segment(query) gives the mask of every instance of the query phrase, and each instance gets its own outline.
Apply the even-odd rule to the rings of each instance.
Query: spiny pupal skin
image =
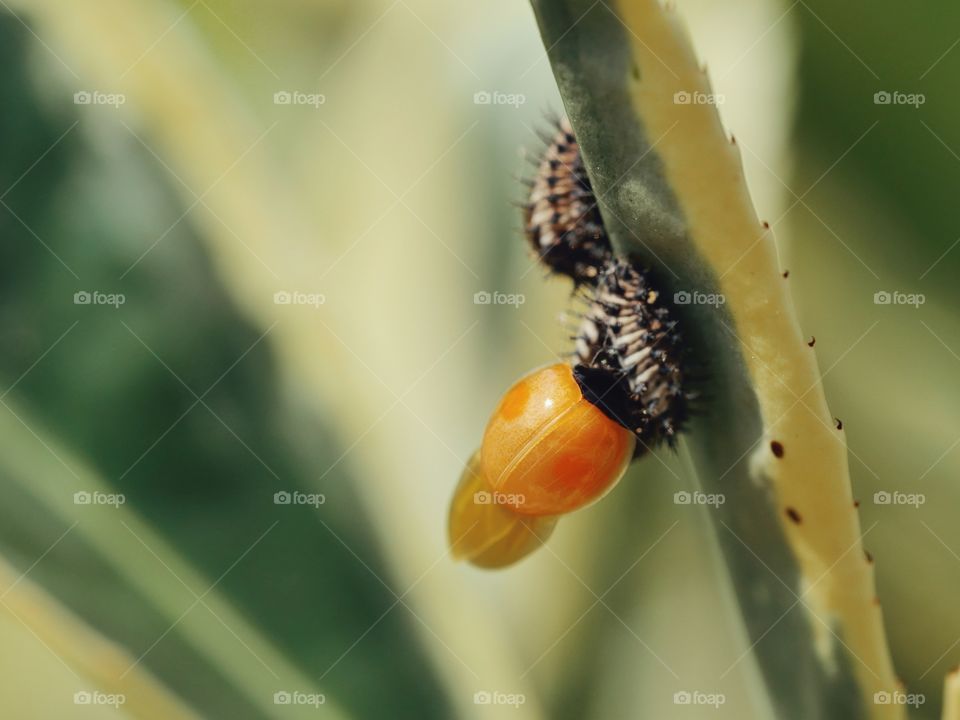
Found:
[[[626,260],[614,259],[600,274],[594,295],[577,334],[575,352],[577,363],[574,373],[586,396],[609,416],[634,433],[638,439],[636,457],[664,441],[672,444],[687,419],[693,394],[686,390],[684,371],[684,346],[669,304],[651,284],[650,274]]]
[[[612,250],[582,158],[579,147],[568,121],[564,118],[557,121],[555,132],[548,142],[539,163],[536,177],[532,181],[529,199],[524,209],[525,235],[541,261],[555,272],[570,277],[577,286],[595,284],[602,270],[611,260]]]
[[[548,138],[525,210],[526,236],[543,263],[555,272],[570,277],[576,287],[582,287],[589,305],[576,337],[574,374],[586,398],[637,437],[636,457],[664,440],[672,444],[687,419],[692,394],[685,389],[681,338],[666,298],[661,298],[649,272],[626,260],[615,257],[578,145],[567,118],[555,121],[555,133]]]
[[[684,350],[669,301],[658,293],[651,273],[633,262],[615,257],[575,138],[567,120],[558,120],[541,158],[524,213],[526,236],[541,262],[554,272],[570,277],[588,306],[576,334],[575,366],[563,363],[536,369],[513,385],[499,402],[486,427],[480,451],[468,463],[451,504],[448,534],[453,553],[481,567],[503,567],[519,560],[544,543],[559,516],[577,510],[598,500],[620,482],[631,460],[664,441],[672,444],[687,418],[693,394],[685,389]]]

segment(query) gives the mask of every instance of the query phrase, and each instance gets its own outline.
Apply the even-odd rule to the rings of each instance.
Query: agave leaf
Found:
[[[721,125],[705,72],[699,67],[677,15],[654,0],[623,0],[596,4],[585,0],[533,0],[543,39],[616,249],[652,265],[668,291],[720,295],[724,304],[677,305],[684,332],[706,375],[704,412],[692,422],[689,444],[702,488],[727,497],[717,514],[717,531],[753,651],[779,715],[790,718],[902,717],[902,706],[874,703],[875,692],[893,692],[895,681],[875,593],[873,573],[861,546],[861,530],[851,493],[844,438],[827,408],[814,355],[800,332],[786,282],[778,266],[772,235],[759,221],[745,186],[738,150]]]
[[[960,323],[948,290],[930,287],[923,308],[892,312],[871,302],[878,287],[914,287],[919,273],[913,269],[911,255],[926,265],[940,256],[940,248],[925,256],[915,243],[924,233],[911,222],[908,226],[893,206],[872,196],[842,171],[829,174],[821,184],[823,197],[814,207],[883,280],[882,285],[866,270],[850,277],[857,260],[828,234],[817,251],[807,242],[791,244],[785,258],[791,268],[791,282],[807,291],[797,298],[800,315],[815,323],[821,362],[831,365],[846,348],[835,343],[854,327],[867,328],[881,320],[851,355],[858,360],[839,363],[824,381],[856,454],[851,465],[855,492],[863,501],[861,513],[865,527],[880,522],[864,541],[875,561],[889,642],[897,662],[897,672],[912,692],[926,695],[925,709],[933,714],[943,675],[958,663],[956,653],[948,652],[934,664],[942,649],[930,654],[944,636],[958,637],[960,624],[950,601],[960,590],[960,576],[925,558],[955,563],[951,551],[960,546],[960,530],[955,519],[960,471],[960,454],[955,451],[960,415],[956,394],[943,389],[955,387],[958,360],[950,351],[960,346]],[[920,511],[899,511],[876,503],[875,492],[897,490],[923,493],[927,501]],[[798,216],[791,233],[809,239],[826,232],[814,216]],[[815,180],[825,166],[824,158],[812,159],[798,184]],[[898,413],[876,413],[878,392],[888,407],[898,407]],[[886,351],[893,346],[910,346],[913,352],[902,355]],[[923,357],[923,372],[917,372],[917,357]],[[853,204],[862,211],[852,214],[845,210]],[[917,594],[917,587],[931,588],[931,593]]]

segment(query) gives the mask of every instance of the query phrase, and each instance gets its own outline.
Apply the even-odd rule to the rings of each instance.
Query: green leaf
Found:
[[[844,436],[828,411],[813,353],[799,330],[787,282],[778,266],[772,233],[760,223],[748,194],[736,145],[726,134],[710,97],[711,89],[675,12],[651,0],[591,3],[587,0],[533,0],[543,39],[615,248],[652,266],[670,295],[682,292],[722,295],[724,303],[676,305],[685,336],[705,375],[703,411],[692,423],[689,445],[702,489],[727,498],[716,512],[716,528],[749,639],[745,653],[754,653],[775,707],[786,718],[902,717],[902,706],[874,703],[874,693],[894,691],[895,681],[875,593],[873,572],[861,545],[861,530],[851,493]]]
[[[61,537],[79,536],[94,555],[115,571],[118,577],[162,617],[167,627],[160,640],[170,633],[181,637],[203,665],[192,667],[191,674],[215,671],[234,692],[265,718],[275,713],[274,692],[287,688],[310,693],[317,682],[297,667],[220,592],[215,581],[206,578],[182,558],[143,518],[125,506],[77,506],[74,493],[100,493],[105,495],[116,491],[77,458],[50,438],[43,439],[31,429],[40,425],[22,409],[4,401],[0,413],[0,428],[5,445],[0,460],[0,475],[5,479],[8,492],[16,488],[38,503],[47,519],[58,518],[64,523],[71,523]],[[7,609],[20,609],[19,618],[87,676],[112,692],[131,693],[137,703],[151,704],[142,696],[161,692],[148,682],[146,651],[137,655],[106,640],[107,629],[102,636],[74,616],[39,585],[32,585],[4,601]],[[78,575],[93,564],[78,547],[72,554]],[[330,698],[324,705],[325,715],[336,720],[347,717]],[[19,577],[2,585],[6,594],[23,583],[32,566]],[[16,575],[0,558],[0,580]],[[295,708],[295,717],[311,715],[315,709],[308,705]],[[164,571],[144,571],[154,560]],[[21,600],[23,592],[33,593],[38,600]],[[78,518],[78,507],[89,511]],[[141,622],[147,614],[140,609]]]
[[[29,642],[39,641],[49,654],[45,656],[55,667],[60,662],[73,676],[73,681],[68,675],[63,682],[54,684],[49,677],[44,680],[45,700],[52,697],[51,707],[62,708],[62,701],[85,687],[96,687],[99,691],[123,697],[122,705],[125,716],[147,720],[199,720],[201,716],[177,697],[143,666],[136,664],[133,656],[85,623],[57,600],[0,557],[0,585],[3,611],[16,619],[15,626],[27,630]],[[8,710],[20,718],[36,713],[37,698],[28,693],[10,692],[7,699]],[[4,633],[4,643],[11,643],[10,633]]]

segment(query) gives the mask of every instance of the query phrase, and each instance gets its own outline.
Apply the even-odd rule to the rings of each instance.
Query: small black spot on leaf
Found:
[[[780,458],[784,457],[784,448],[782,444],[778,441],[772,441],[770,445],[772,451],[775,457]]]

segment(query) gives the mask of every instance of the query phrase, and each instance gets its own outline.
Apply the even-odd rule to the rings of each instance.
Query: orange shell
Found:
[[[516,383],[504,396],[488,423],[481,448],[481,472],[492,490],[502,493],[504,501],[516,512],[529,515],[558,515],[578,509],[600,498],[622,477],[633,455],[635,440],[633,434],[612,420],[585,398],[568,364],[557,364],[536,370]]]
[[[518,514],[501,504],[497,504],[479,470],[479,451],[472,457],[465,468],[451,503],[448,525],[448,539],[452,555],[457,559],[465,559],[477,566],[487,568],[500,568],[514,563],[541,546],[552,533],[556,524],[556,517],[532,517]]]

